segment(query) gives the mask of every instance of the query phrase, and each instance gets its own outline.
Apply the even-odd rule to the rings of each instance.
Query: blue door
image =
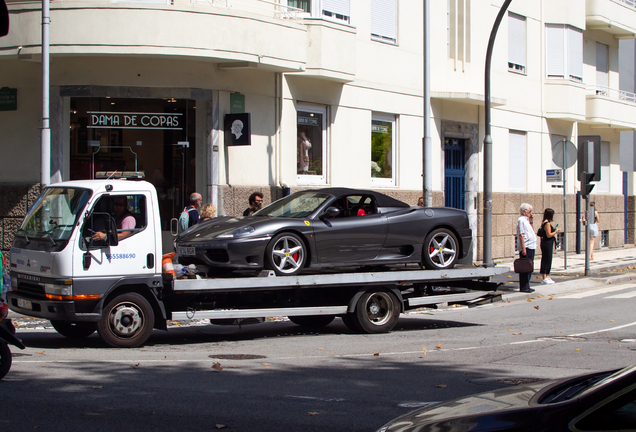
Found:
[[[444,151],[445,155],[445,206],[465,210],[465,166],[464,151],[465,139],[446,138]]]

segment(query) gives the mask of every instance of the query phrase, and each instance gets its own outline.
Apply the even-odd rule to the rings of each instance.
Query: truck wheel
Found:
[[[75,322],[52,320],[51,323],[55,330],[60,334],[70,339],[81,339],[89,336],[95,332],[96,330],[95,326],[90,323],[82,324]]]
[[[355,333],[357,333],[361,332],[361,330],[358,326],[356,321],[354,317],[355,313],[347,313],[341,317],[343,322],[348,329]]]
[[[423,267],[430,270],[439,270],[448,269],[454,267],[459,255],[459,244],[455,235],[449,229],[439,228],[430,232],[425,238],[423,246],[422,255]]]
[[[9,371],[11,367],[12,361],[12,355],[10,350],[9,345],[0,340],[0,379],[2,379]]]
[[[154,323],[154,312],[148,301],[142,295],[135,293],[128,293],[116,297],[107,304],[103,311],[102,316],[97,323],[97,330],[102,340],[112,347],[127,348],[137,347],[145,342],[149,337],[153,329]]]
[[[306,255],[306,251],[304,243],[298,235],[289,232],[279,234],[272,239],[266,248],[265,264],[267,269],[274,270],[277,276],[290,276],[298,274],[302,269],[305,263]]]
[[[385,333],[391,331],[396,324],[399,318],[401,308],[398,300],[393,293],[383,290],[370,290],[361,296],[357,301],[354,313],[351,316],[357,328],[361,331],[368,334]]]
[[[291,322],[300,326],[307,327],[324,327],[328,325],[335,319],[335,315],[318,315],[314,316],[290,316],[288,317]]]

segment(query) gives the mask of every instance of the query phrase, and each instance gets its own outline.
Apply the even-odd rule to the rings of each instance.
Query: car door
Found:
[[[314,225],[314,236],[319,263],[343,263],[371,261],[377,257],[385,241],[388,225],[385,215],[374,213],[357,216],[355,209],[373,198],[358,196],[347,196],[345,201],[339,199],[335,203],[344,202],[344,205],[336,205],[341,209],[341,215],[335,218],[317,220]]]

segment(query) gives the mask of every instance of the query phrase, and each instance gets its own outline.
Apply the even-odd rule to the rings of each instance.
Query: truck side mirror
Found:
[[[90,267],[92,259],[92,255],[88,251],[83,254],[83,268],[84,270],[88,270]]]

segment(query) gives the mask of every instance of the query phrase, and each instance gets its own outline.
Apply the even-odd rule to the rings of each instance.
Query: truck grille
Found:
[[[44,288],[38,284],[22,281],[18,281],[18,292],[23,296],[35,299],[46,299]]]

